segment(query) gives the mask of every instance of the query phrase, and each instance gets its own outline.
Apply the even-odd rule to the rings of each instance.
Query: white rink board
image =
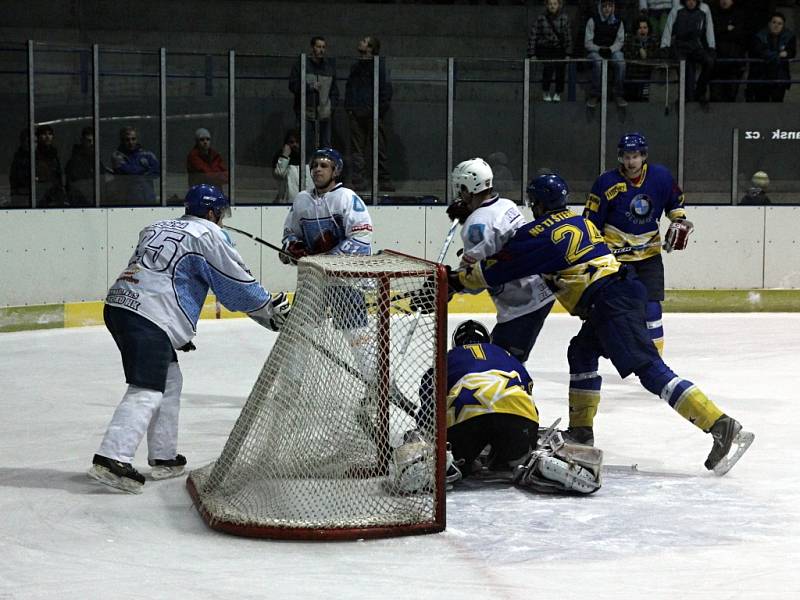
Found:
[[[158,208],[69,209],[0,211],[5,237],[0,259],[3,284],[0,288],[0,307],[98,300],[103,298],[110,280],[125,266],[142,227],[158,219],[180,216],[181,207]],[[800,219],[800,207],[702,207],[688,207],[689,218],[697,225],[688,250],[665,255],[666,287],[676,289],[699,289],[800,288],[800,234],[796,224]],[[369,206],[375,226],[374,249],[390,249],[432,259],[438,254],[449,226],[444,207],[419,207]],[[277,290],[294,289],[296,277],[295,268],[281,264],[276,252],[241,235],[231,233],[247,264],[266,287]],[[260,207],[236,207],[229,223],[279,246],[288,206],[264,206]],[[460,238],[456,237],[446,259],[447,264],[457,265],[456,251],[461,247]],[[662,219],[662,234],[668,224]]]

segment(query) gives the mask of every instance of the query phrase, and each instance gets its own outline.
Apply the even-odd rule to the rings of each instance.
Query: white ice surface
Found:
[[[624,382],[602,361],[603,399],[595,425],[596,443],[605,451],[605,485],[596,495],[584,498],[539,496],[500,486],[467,486],[448,495],[446,533],[363,542],[280,542],[239,538],[210,530],[193,507],[183,479],[147,483],[141,496],[125,495],[91,482],[85,473],[124,387],[121,364],[111,337],[102,327],[0,334],[0,599],[93,598],[285,598],[390,599],[394,598],[513,599],[793,599],[800,598],[800,455],[798,448],[798,370],[800,314],[706,315],[665,315],[666,361],[678,374],[694,381],[723,409],[757,434],[753,447],[727,476],[719,479],[702,467],[712,441],[629,378]],[[197,352],[180,355],[185,380],[179,446],[193,469],[217,458],[275,337],[248,319],[200,322]],[[535,380],[535,397],[544,424],[566,415],[567,378],[566,345],[581,323],[565,315],[551,315],[528,364]],[[146,474],[146,449],[141,446],[135,464]],[[633,463],[658,475],[624,472]],[[464,317],[451,317],[451,327]]]

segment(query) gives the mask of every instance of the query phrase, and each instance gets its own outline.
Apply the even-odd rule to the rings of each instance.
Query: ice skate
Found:
[[[594,446],[593,427],[570,427],[562,433],[565,442],[569,444],[575,444],[589,446]]]
[[[736,463],[746,451],[755,439],[752,432],[743,431],[740,423],[727,415],[722,415],[714,424],[709,432],[714,440],[712,449],[704,464],[707,469],[720,476],[725,475]],[[734,452],[730,454],[732,448],[736,447]]]
[[[142,488],[145,482],[145,478],[129,463],[124,463],[96,454],[93,456],[93,465],[88,472],[89,477],[103,484],[128,493],[134,494],[138,494],[142,492]]]
[[[184,472],[184,468],[187,462],[185,457],[178,453],[174,459],[149,459],[148,463],[152,468],[150,474],[154,480],[161,480],[181,476]]]

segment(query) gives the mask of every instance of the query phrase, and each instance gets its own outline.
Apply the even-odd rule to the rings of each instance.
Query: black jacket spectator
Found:
[[[753,46],[753,56],[762,60],[762,63],[751,63],[749,80],[770,80],[775,83],[754,83],[748,84],[748,99],[758,101],[783,102],[784,96],[790,85],[791,76],[789,60],[795,58],[797,50],[797,42],[795,34],[791,31],[785,28],[785,18],[782,13],[775,12],[770,20],[770,24],[756,34]]]
[[[719,0],[718,4],[712,5],[712,12],[716,49],[716,59],[712,80],[738,80],[743,78],[746,62],[735,62],[735,59],[744,59],[746,55],[748,37],[744,14],[738,5],[739,0]],[[732,102],[736,100],[739,83],[716,83],[712,81],[711,88],[711,101],[721,101]]]

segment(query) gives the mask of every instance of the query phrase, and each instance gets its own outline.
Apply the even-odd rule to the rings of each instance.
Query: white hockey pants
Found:
[[[164,394],[158,391],[130,385],[114,413],[97,454],[126,463],[132,463],[138,447],[146,432],[148,437],[148,459],[171,459],[176,457],[177,449],[178,421],[182,383],[182,376],[178,363],[174,362],[169,365]]]

